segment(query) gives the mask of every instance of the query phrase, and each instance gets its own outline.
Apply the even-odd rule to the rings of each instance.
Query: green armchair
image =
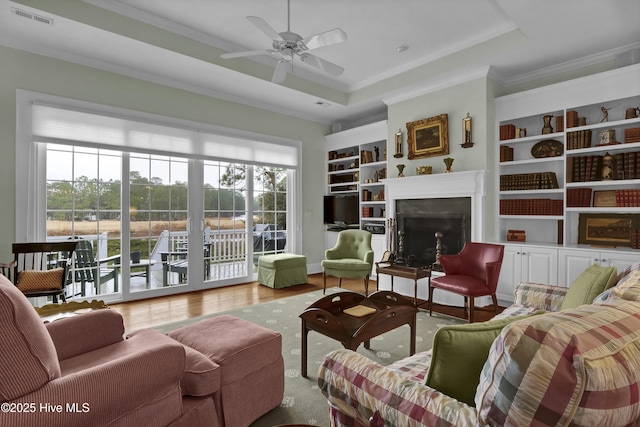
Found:
[[[372,269],[374,253],[371,246],[371,233],[363,230],[344,230],[339,233],[337,242],[334,248],[325,250],[325,260],[322,261],[323,273],[323,293],[326,292],[326,276],[332,276],[340,278],[339,286],[341,287],[343,278],[363,278],[365,287],[365,295],[368,295],[368,289],[369,277]]]

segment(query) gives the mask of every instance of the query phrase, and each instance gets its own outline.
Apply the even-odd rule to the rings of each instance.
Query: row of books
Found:
[[[384,189],[380,190],[376,195],[373,195],[371,191],[366,189],[363,190],[362,199],[364,201],[384,201],[385,199],[385,194]]]
[[[499,139],[502,140],[507,140],[512,139],[521,136],[516,134],[516,126],[512,124],[507,124],[505,125],[501,125],[499,128]]]
[[[362,217],[365,218],[374,217],[374,208],[372,207],[362,207]]]
[[[545,199],[504,199],[500,201],[500,215],[548,215],[559,216],[563,215],[563,200]]]
[[[592,139],[592,130],[580,130],[582,131],[567,132],[567,149],[569,150],[585,148],[591,147]]]
[[[624,130],[624,142],[627,143],[640,142],[640,128],[629,128]]]
[[[500,146],[500,162],[513,161],[514,159],[514,150],[512,147],[506,146]]]
[[[575,156],[567,157],[567,176],[568,182],[582,182],[597,181],[601,180],[602,170],[602,161],[604,156],[600,155],[589,155],[585,156]],[[612,156],[614,160],[612,176],[614,180],[619,180],[640,179],[640,152],[628,152],[626,153],[616,153]]]
[[[592,188],[572,188],[567,190],[567,207],[590,207],[592,198]]]
[[[539,172],[535,173],[511,174],[500,175],[500,191],[528,190],[549,189],[555,189],[559,188],[558,181],[555,172]]]
[[[640,207],[640,189],[623,189],[619,190],[615,190],[615,197],[616,207]]]
[[[373,152],[369,150],[362,150],[361,153],[361,162],[362,164],[371,163],[374,161],[373,156]]]

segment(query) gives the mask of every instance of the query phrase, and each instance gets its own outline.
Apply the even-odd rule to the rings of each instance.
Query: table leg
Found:
[[[414,304],[416,308],[418,307],[417,298],[418,281],[416,278],[414,281]]]
[[[394,291],[394,276],[392,275],[390,275],[391,279],[391,291]]]
[[[302,349],[301,356],[301,376],[305,378],[307,377],[307,340],[308,330],[306,324],[306,320],[302,319],[302,340],[301,345]]]
[[[415,313],[410,324],[410,355],[414,355],[416,351],[416,316]]]

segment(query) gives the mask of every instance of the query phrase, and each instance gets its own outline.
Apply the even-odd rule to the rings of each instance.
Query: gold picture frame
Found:
[[[589,244],[595,246],[618,247],[631,247],[631,230],[639,228],[640,219],[639,215],[627,214],[593,213],[579,213],[578,236],[578,244]]]
[[[408,159],[413,159],[431,157],[449,154],[448,129],[448,114],[442,114],[437,116],[407,123]]]

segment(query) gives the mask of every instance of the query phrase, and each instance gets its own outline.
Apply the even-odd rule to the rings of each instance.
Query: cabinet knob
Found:
[[[600,261],[599,260],[598,258],[594,258],[594,260],[592,260],[596,263]]]
[[[607,261],[606,259],[601,259],[600,261],[603,263]]]

